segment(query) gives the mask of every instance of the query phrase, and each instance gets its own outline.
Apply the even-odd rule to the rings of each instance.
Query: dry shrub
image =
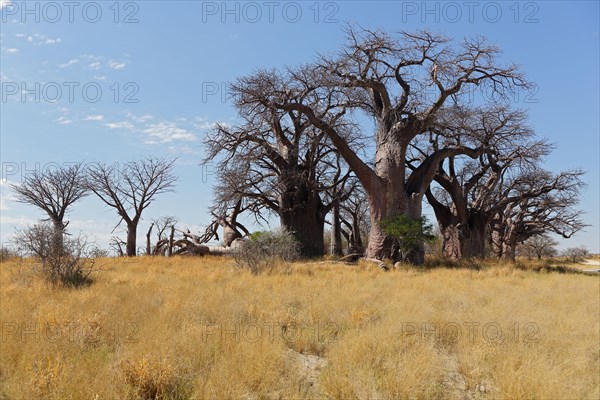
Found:
[[[243,242],[235,252],[235,256],[236,264],[240,267],[249,270],[252,274],[257,275],[264,272],[271,272],[275,268],[277,264],[285,264],[291,261],[299,259],[300,255],[300,249],[299,244],[292,233],[286,231],[282,229],[272,232],[258,232],[252,235],[250,239]]]
[[[142,357],[133,361],[129,361],[121,360],[119,367],[125,381],[133,390],[134,397],[143,400],[166,399],[183,399],[188,397],[182,389],[184,385],[180,376],[180,372],[174,364],[168,359],[147,354]]]

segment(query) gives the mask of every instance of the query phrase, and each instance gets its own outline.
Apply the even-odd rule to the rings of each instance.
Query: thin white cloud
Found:
[[[124,69],[127,65],[127,63],[123,62],[121,62],[111,61],[108,65],[110,69],[119,70]]]
[[[132,130],[135,128],[133,124],[127,121],[120,121],[122,122],[107,123],[104,125],[111,129],[125,129]]]
[[[177,127],[174,122],[162,122],[157,124],[151,124],[145,129],[142,131],[150,138],[144,142],[148,144],[167,143],[175,141],[194,141],[198,138],[192,133],[182,128]]]
[[[94,76],[94,79],[99,80],[105,80],[108,78],[105,76]]]
[[[53,121],[60,123],[58,124],[66,125],[71,124],[73,121],[64,117],[60,117],[57,119]]]
[[[61,38],[58,38],[54,39],[46,39],[44,42],[45,45],[50,45],[59,43],[63,40]]]
[[[7,6],[7,5],[11,3],[11,0],[0,0],[0,10]]]
[[[100,68],[101,64],[100,62],[93,62],[88,65],[88,69],[96,70]]]
[[[86,121],[100,121],[104,119],[104,116],[102,115],[89,115],[83,120]]]
[[[20,50],[17,48],[7,48],[4,50],[8,53],[16,53]]]
[[[60,69],[61,68],[65,68],[69,67],[78,63],[80,61],[77,59],[71,59],[67,63],[61,64],[59,64]]]

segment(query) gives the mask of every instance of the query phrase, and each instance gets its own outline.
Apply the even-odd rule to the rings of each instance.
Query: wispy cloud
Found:
[[[109,61],[108,67],[115,70],[119,70],[124,69],[127,65],[127,63],[123,62],[111,61],[110,63]]]
[[[19,49],[17,48],[5,48],[5,51],[8,53],[15,53],[19,52]]]
[[[73,121],[65,117],[59,117],[59,118],[54,120],[54,121],[60,123],[58,124],[66,125],[71,124]]]
[[[0,0],[0,10],[7,6],[7,5],[11,3],[11,0]]]
[[[94,63],[90,63],[87,67],[88,69],[95,70],[100,69],[101,63],[99,62],[92,62]]]
[[[102,121],[104,118],[104,116],[102,115],[89,115],[83,120],[86,121]]]
[[[143,131],[149,138],[144,142],[148,144],[167,143],[175,141],[194,141],[198,139],[193,133],[185,129],[179,127],[173,122],[162,122],[157,124],[151,124],[145,129]]]
[[[106,123],[105,126],[111,129],[123,129],[134,130],[135,126],[130,122],[126,121],[119,121],[121,122],[116,122]]]
[[[59,63],[59,67],[62,68],[66,68],[76,64],[80,62],[79,61],[78,59],[72,59],[67,62],[68,63],[60,64]]]
[[[26,38],[27,42],[28,42],[34,45],[53,45],[62,42],[62,38],[48,38],[47,36],[35,33],[30,35],[26,35],[21,33],[15,34],[16,38]]]

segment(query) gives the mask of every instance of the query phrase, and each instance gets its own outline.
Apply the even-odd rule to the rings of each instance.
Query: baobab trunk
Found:
[[[463,252],[462,245],[463,241],[460,227],[455,224],[444,225],[440,224],[440,231],[442,235],[442,256],[449,259],[456,260],[463,258]]]
[[[126,253],[126,257],[127,256],[131,257],[136,256],[136,250],[137,243],[136,245],[137,231],[137,224],[128,224],[127,231]]]
[[[293,233],[300,244],[300,250],[303,257],[319,257],[324,255],[324,223],[323,206],[320,198],[317,193],[312,192],[305,188],[298,188],[293,192],[286,193],[282,201],[282,209],[280,213],[281,226]]]
[[[293,213],[285,213],[281,218],[281,225],[287,230],[293,233],[300,245],[300,251],[303,257],[319,257],[324,255],[324,219],[320,218],[313,210],[299,210]]]
[[[482,216],[478,214],[470,214],[466,231],[464,234],[463,257],[468,258],[485,258],[485,247],[487,235],[487,220]]]
[[[60,220],[56,219],[51,221],[53,225],[52,238],[52,244],[51,253],[54,255],[59,255],[63,252],[64,248],[64,234],[65,228],[63,222]]]
[[[366,192],[369,203],[371,227],[369,235],[369,243],[366,254],[368,258],[382,259],[387,258],[395,261],[399,260],[399,251],[394,245],[395,239],[385,233],[381,226],[382,220],[403,215],[416,219],[422,217],[422,193],[407,194],[405,183],[405,165],[406,145],[398,139],[399,135],[380,131],[377,136],[378,147],[376,153],[375,171],[378,179],[372,179],[367,182],[361,181]],[[404,257],[407,261],[419,265],[424,262],[424,244],[418,249],[411,252]]]
[[[452,259],[473,258],[485,258],[485,247],[487,235],[487,221],[482,215],[471,213],[465,222],[455,215],[443,216],[438,212],[437,219],[443,239],[442,248],[442,253],[443,257]]]
[[[339,200],[334,200],[332,211],[331,249],[331,256],[343,256],[342,243],[341,227],[340,218],[340,207]]]
[[[243,238],[242,237],[242,236],[239,232],[227,225],[222,225],[223,231],[223,242],[226,248],[227,247],[231,247],[232,243],[237,239]]]

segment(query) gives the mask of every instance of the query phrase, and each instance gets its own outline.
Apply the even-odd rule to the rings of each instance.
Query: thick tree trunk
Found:
[[[375,161],[375,173],[380,179],[373,179],[368,182],[362,182],[369,202],[371,227],[369,234],[369,242],[366,254],[366,258],[378,259],[382,260],[386,258],[396,261],[399,255],[397,250],[394,246],[394,239],[385,233],[380,224],[383,219],[391,218],[407,212],[407,202],[404,185],[405,175],[405,158],[406,148],[392,135],[380,129],[377,135],[377,146]]]
[[[235,230],[229,226],[225,224],[222,225],[223,233],[223,242],[225,247],[231,247],[233,241],[242,237],[241,233]]]
[[[303,210],[295,210],[295,212],[284,212],[281,218],[281,225],[287,230],[293,233],[300,244],[301,255],[305,257],[319,257],[324,255],[324,220],[315,209],[305,209]]]
[[[132,224],[128,224],[127,231],[126,254],[128,257],[132,257],[136,256],[137,245],[136,241],[137,235],[137,224],[135,223],[130,223]]]
[[[485,247],[487,235],[487,221],[482,215],[470,213],[467,228],[468,228],[464,235],[463,253],[463,257],[468,258],[485,258],[485,254],[486,250]]]
[[[443,224],[439,223],[440,231],[442,235],[442,257],[457,260],[463,257],[463,245],[462,233],[460,227],[455,224]]]
[[[442,253],[443,257],[455,260],[465,258],[485,258],[485,247],[487,235],[487,221],[482,215],[471,213],[468,217],[466,221],[462,221],[459,217],[443,210],[437,210],[436,215],[443,240],[442,245]]]
[[[316,191],[310,190],[307,185],[297,181],[298,177],[302,174],[296,173],[291,176],[297,179],[287,179],[284,181],[291,185],[284,192],[280,202],[280,207],[279,214],[282,227],[293,233],[300,244],[300,252],[303,257],[320,257],[324,255],[324,222],[325,220],[324,209],[320,196]]]
[[[331,241],[331,256],[343,256],[342,243],[341,225],[340,218],[340,207],[339,200],[334,200],[332,211],[332,218]]]
[[[371,229],[369,233],[369,244],[366,257],[380,259],[388,258],[397,262],[401,257],[395,239],[387,235],[381,227],[381,221],[386,218],[391,218],[400,215],[405,215],[412,218],[422,218],[424,187],[422,192],[407,194],[405,183],[405,171],[406,143],[398,139],[399,134],[383,133],[379,132],[377,140],[378,146],[375,158],[375,169],[377,176],[383,179],[375,182],[363,183],[369,201],[371,224]],[[423,264],[425,260],[425,247],[422,243],[418,249],[402,256],[405,260],[417,265]]]
[[[517,261],[516,260],[516,244],[506,243],[506,242],[502,244],[503,249],[502,250],[502,259],[506,261],[513,262]]]

